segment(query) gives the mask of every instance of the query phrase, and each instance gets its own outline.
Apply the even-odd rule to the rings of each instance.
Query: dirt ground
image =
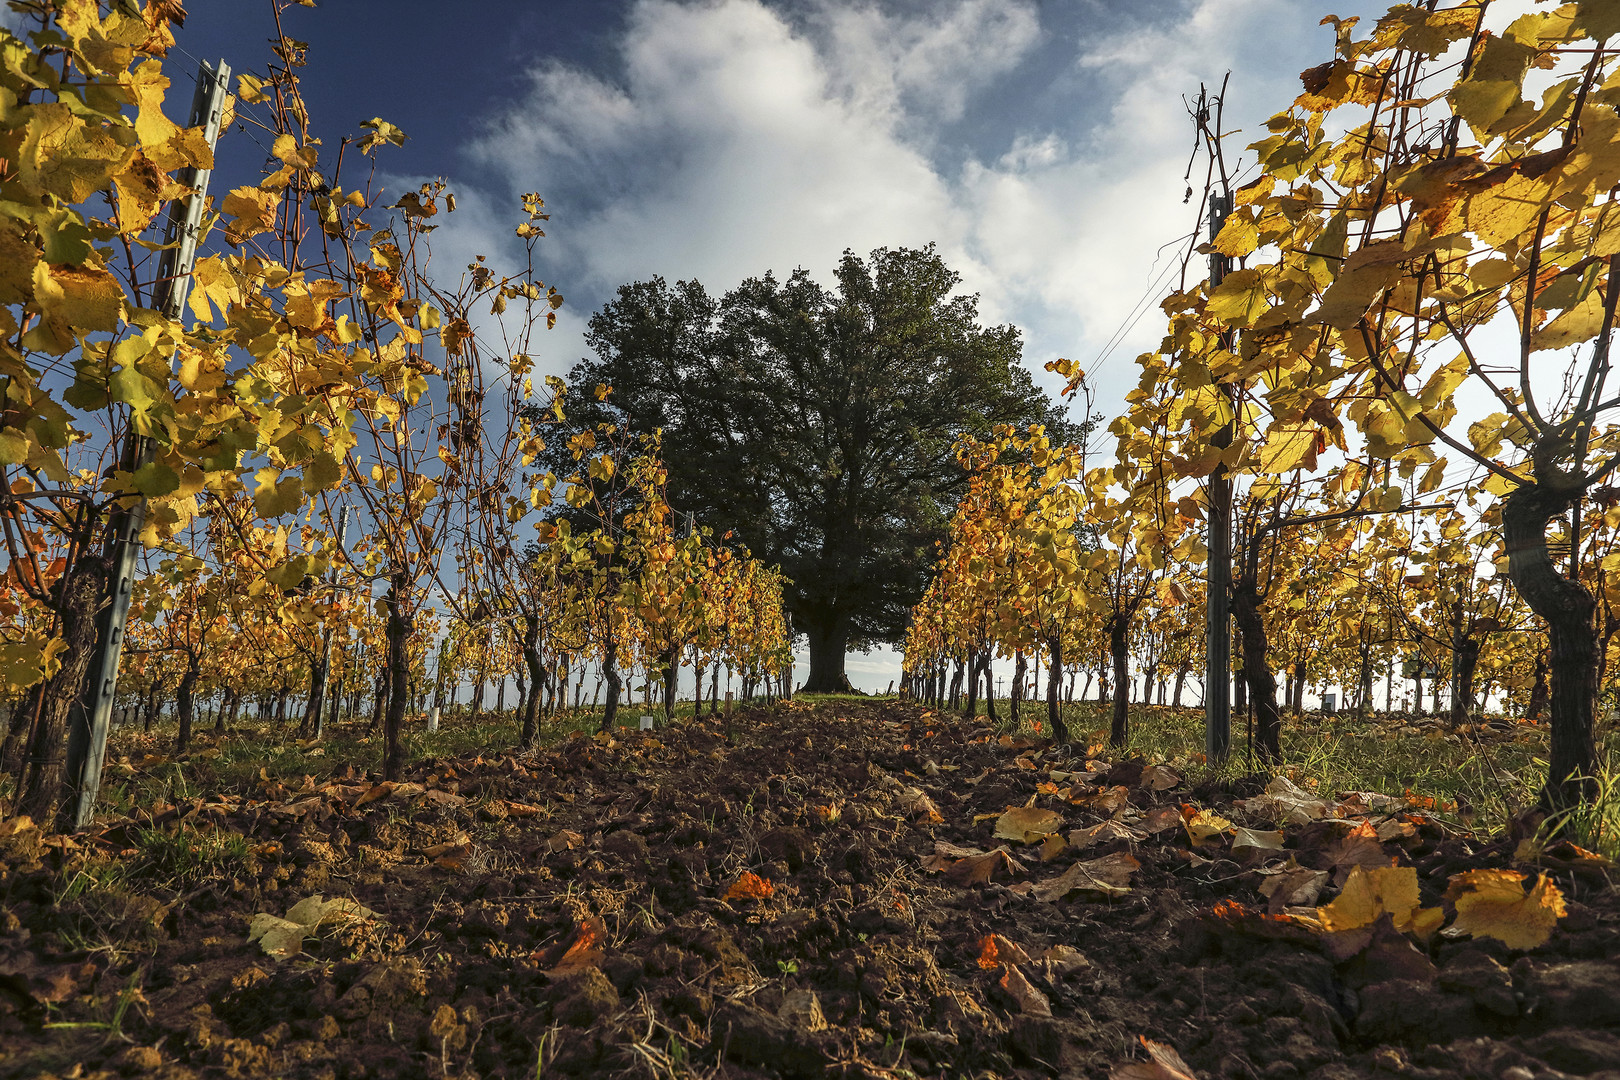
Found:
[[[578,736],[543,751],[428,762],[392,788],[338,764],[327,776],[260,777],[251,790],[212,792],[69,841],[14,823],[0,826],[0,1070],[2,1077],[1073,1077],[1174,1080],[1183,1067],[1202,1080],[1350,1080],[1363,1077],[1620,1080],[1620,904],[1603,861],[1575,851],[1458,835],[1400,801],[1336,793],[1267,797],[1266,779],[1189,789],[1177,769],[997,736],[986,724],[893,703],[788,705],[611,739]],[[1546,943],[1530,949],[1460,932],[1457,881],[1470,871],[1515,866],[1556,885],[1565,911]],[[1421,904],[1449,926],[1399,929],[1400,911],[1363,928],[1328,932],[1310,916],[1362,873],[1392,865],[1415,868]]]

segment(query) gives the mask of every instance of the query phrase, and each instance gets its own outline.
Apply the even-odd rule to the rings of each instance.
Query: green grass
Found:
[[[1194,785],[1209,779],[1232,779],[1253,772],[1286,775],[1295,782],[1329,797],[1343,791],[1371,791],[1409,799],[1413,805],[1441,818],[1486,831],[1502,830],[1511,818],[1533,805],[1546,777],[1547,728],[1518,724],[1507,740],[1489,734],[1482,740],[1432,727],[1402,734],[1406,721],[1377,714],[1365,719],[1345,712],[1330,717],[1319,713],[1283,716],[1282,765],[1266,769],[1249,752],[1245,716],[1234,715],[1231,758],[1213,767],[1206,763],[1202,709],[1133,705],[1126,753],[1177,765]],[[1063,714],[1075,742],[1105,753],[1112,707],[1092,702],[1065,704]],[[1605,819],[1611,837],[1620,814],[1620,781],[1611,767],[1606,798],[1591,810],[1598,820],[1588,833],[1601,834]],[[1021,716],[1023,733],[1047,735],[1044,704],[1032,703]],[[1011,730],[1005,701],[997,701],[1001,730]]]

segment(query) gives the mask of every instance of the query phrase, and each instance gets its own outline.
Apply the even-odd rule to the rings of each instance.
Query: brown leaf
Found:
[[[1154,834],[1174,828],[1181,824],[1182,818],[1179,808],[1174,806],[1163,806],[1149,810],[1137,827],[1149,834]]]
[[[1296,868],[1266,877],[1259,887],[1260,893],[1268,899],[1268,911],[1272,914],[1279,914],[1285,907],[1314,906],[1330,877],[1329,872],[1305,868]]]
[[[1069,835],[1069,843],[1078,850],[1097,844],[1117,840],[1124,840],[1135,843],[1145,839],[1145,834],[1138,832],[1120,821],[1109,819],[1088,828],[1073,830]],[[1179,822],[1179,814],[1172,819]]]
[[[937,824],[943,822],[943,817],[930,797],[920,789],[907,787],[900,794],[900,804],[902,811],[909,819]]]
[[[1138,782],[1138,786],[1155,791],[1162,791],[1171,789],[1181,783],[1181,776],[1166,766],[1149,766],[1144,768]]]
[[[980,969],[991,970],[999,966],[1031,962],[1023,949],[1000,934],[991,934],[984,937],[981,942],[981,950],[977,962]]]
[[[980,885],[989,883],[994,873],[998,870],[1004,869],[1010,872],[1015,872],[1017,868],[1005,847],[999,847],[981,856],[961,859],[945,871],[946,877],[960,885]]]
[[[586,839],[582,834],[565,829],[560,831],[548,840],[546,846],[554,853],[570,850],[583,844]]]
[[[1018,1005],[1021,1012],[1026,1015],[1048,1017],[1052,1015],[1049,999],[1026,979],[1016,965],[1007,965],[998,984],[1009,994]]]
[[[1097,892],[1107,896],[1122,895],[1127,892],[1130,878],[1140,867],[1140,861],[1128,853],[1120,852],[1097,859],[1076,863],[1059,877],[1034,886],[1032,894],[1035,898],[1047,902],[1055,902],[1077,891]]]
[[[1173,1047],[1139,1036],[1140,1042],[1150,1056],[1146,1062],[1129,1062],[1116,1065],[1110,1072],[1110,1080],[1196,1080],[1195,1076]]]
[[[606,941],[606,929],[602,921],[594,916],[587,916],[579,922],[569,936],[542,953],[537,953],[536,958],[541,969],[553,975],[559,975],[589,967],[599,966],[602,956],[602,948]]]
[[[357,809],[370,803],[386,797],[394,791],[396,785],[390,781],[384,781],[370,788],[355,801],[354,806]]]
[[[509,817],[522,819],[543,816],[545,812],[543,808],[535,805],[507,800],[499,800]]]
[[[1129,788],[1121,785],[1107,788],[1093,794],[1081,794],[1074,796],[1071,800],[1072,805],[1089,811],[1106,815],[1114,813],[1126,806],[1129,800]]]
[[[1375,828],[1368,822],[1362,822],[1345,836],[1323,850],[1319,865],[1333,872],[1336,884],[1344,884],[1352,869],[1359,866],[1371,869],[1392,866],[1398,860],[1386,852]]]
[[[997,819],[994,833],[996,837],[1028,843],[1038,842],[1044,837],[1058,831],[1063,825],[1062,816],[1052,811],[1032,806],[1010,808]]]

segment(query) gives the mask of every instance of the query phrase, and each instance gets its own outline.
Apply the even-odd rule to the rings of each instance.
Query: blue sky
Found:
[[[401,190],[434,175],[448,178],[461,207],[435,235],[437,265],[453,275],[473,253],[512,253],[518,194],[540,191],[552,212],[541,272],[568,299],[540,354],[543,368],[562,374],[584,354],[583,323],[620,283],[656,276],[699,279],[715,294],[751,275],[803,266],[826,278],[842,250],[937,242],[989,319],[1023,328],[1026,364],[1051,388],[1043,363],[1067,355],[1094,374],[1101,410],[1113,415],[1134,378],[1132,357],[1156,344],[1162,326],[1153,303],[1173,283],[1177,241],[1195,228],[1196,208],[1182,204],[1192,129],[1182,101],[1232,71],[1227,110],[1235,149],[1257,138],[1261,122],[1298,93],[1298,72],[1331,58],[1332,36],[1322,14],[1375,16],[1383,6],[1276,0],[479,0],[454,6],[411,0],[331,0],[284,12],[286,33],[311,45],[303,90],[328,147],[375,115],[404,128],[410,141],[382,158],[387,177]],[[263,70],[273,29],[268,2],[195,0],[168,67],[180,99],[192,56],[226,59],[237,72]],[[215,186],[253,182],[266,153],[245,132],[224,138]],[[896,657],[882,651],[849,658],[852,681],[879,690],[899,673]]]

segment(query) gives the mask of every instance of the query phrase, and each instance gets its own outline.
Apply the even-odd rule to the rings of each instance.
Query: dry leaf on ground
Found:
[[[995,837],[1027,843],[1037,843],[1047,836],[1057,832],[1063,825],[1062,816],[1053,811],[1031,806],[1009,808],[998,817],[994,832]]]
[[[1417,873],[1414,867],[1356,867],[1352,868],[1339,897],[1327,905],[1318,908],[1317,915],[1325,931],[1336,932],[1370,927],[1382,914],[1389,914],[1397,931],[1431,932],[1438,924],[1435,908],[1421,913]]]
[[[1097,859],[1074,864],[1061,876],[1033,886],[1030,893],[1037,899],[1048,902],[1055,902],[1077,891],[1094,891],[1110,896],[1122,895],[1129,891],[1129,879],[1140,867],[1140,861],[1129,853],[1120,852]]]
[[[1110,1080],[1195,1080],[1195,1076],[1173,1047],[1139,1036],[1140,1043],[1148,1051],[1149,1059],[1144,1062],[1129,1062],[1116,1065],[1110,1072]]]
[[[314,894],[293,906],[283,918],[263,911],[255,915],[249,927],[248,940],[259,942],[264,952],[275,959],[285,959],[302,951],[303,942],[306,938],[319,936],[319,930],[359,920],[380,918],[378,913],[349,898],[339,898],[323,901],[321,894]]]
[[[1329,807],[1327,802],[1311,795],[1283,776],[1277,776],[1269,783],[1263,794],[1240,802],[1239,806],[1246,811],[1286,824],[1302,824],[1329,816]]]
[[[1052,1015],[1049,999],[1026,979],[1016,965],[1009,964],[1005,968],[999,984],[1017,1003],[1021,1012],[1026,1015],[1048,1017]]]
[[[763,900],[771,898],[774,894],[774,884],[751,872],[744,871],[729,887],[723,897],[726,901],[745,900]]]
[[[979,968],[990,970],[1000,966],[1030,962],[1028,955],[1021,947],[999,934],[989,934],[982,939],[980,954],[977,961]]]
[[[1514,949],[1532,949],[1546,944],[1557,921],[1568,912],[1562,894],[1546,874],[1540,874],[1527,892],[1525,888],[1526,874],[1510,870],[1480,869],[1461,873],[1451,879],[1445,896],[1456,907],[1457,917],[1446,933],[1493,938]]]
[[[1256,852],[1283,851],[1283,832],[1277,831],[1255,830],[1239,827],[1234,830],[1231,848],[1234,853],[1246,848]]]
[[[1234,827],[1231,821],[1209,810],[1197,810],[1190,805],[1182,806],[1183,823],[1193,847],[1203,846],[1217,841],[1222,834]]]
[[[602,958],[602,947],[606,941],[607,931],[601,919],[595,916],[587,916],[578,922],[569,936],[536,956],[540,968],[553,975],[563,974],[589,967],[599,966]]]

